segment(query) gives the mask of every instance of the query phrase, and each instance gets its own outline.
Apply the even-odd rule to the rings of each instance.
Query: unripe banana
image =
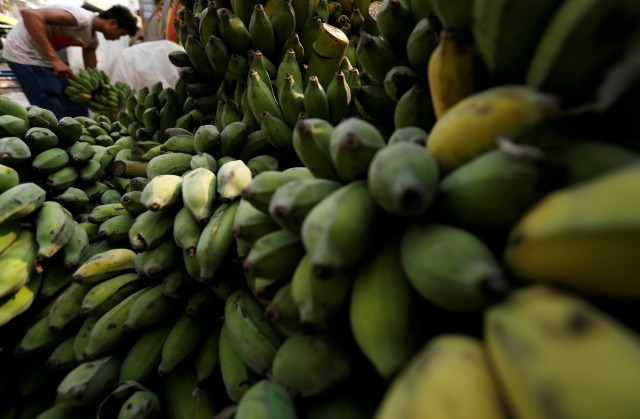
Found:
[[[148,209],[152,211],[158,211],[180,202],[182,198],[182,177],[175,175],[168,174],[164,175],[158,175],[152,178],[142,191],[141,202]]]
[[[220,167],[217,173],[217,179],[214,179],[214,184],[217,183],[217,195],[222,202],[229,202],[235,200],[242,195],[243,191],[250,183],[252,179],[252,173],[248,166],[241,160],[235,160],[227,163]]]
[[[3,273],[0,282],[0,298],[7,296],[16,292],[33,278],[36,273],[36,268],[35,264],[38,250],[38,243],[35,234],[29,230],[21,229],[15,236],[15,238],[9,246],[4,250],[0,256],[0,268]]]
[[[375,202],[389,214],[400,216],[412,216],[425,213],[434,201],[438,191],[439,171],[436,161],[424,147],[408,142],[399,142],[382,148],[373,158],[369,166],[367,179],[370,193]]]
[[[235,414],[235,418],[240,419],[264,419],[272,417],[276,417],[284,419],[293,419],[297,417],[294,402],[291,396],[284,387],[279,384],[270,381],[266,379],[263,379],[252,385],[240,400]]]
[[[169,333],[162,347],[162,351],[160,363],[158,367],[158,375],[164,376],[170,373],[183,361],[189,356],[199,349],[203,338],[202,333],[205,323],[203,318],[199,316],[189,317],[183,314],[178,319]]]
[[[195,257],[198,268],[198,275],[196,279],[206,282],[210,282],[214,277],[215,273],[226,258],[230,248],[233,243],[233,237],[232,232],[235,215],[239,204],[239,199],[231,202],[223,203],[219,205],[201,233],[196,249]]]
[[[264,171],[255,176],[242,192],[242,198],[248,201],[257,209],[268,214],[270,201],[273,194],[277,188],[286,183],[299,179],[298,175],[276,171]]]
[[[319,203],[309,212],[302,225],[302,240],[309,255],[314,273],[321,278],[330,276],[337,272],[349,269],[356,264],[369,248],[376,234],[376,226],[380,211],[368,191],[366,181],[354,181],[342,187],[329,195]],[[358,214],[359,220],[358,224],[353,222],[353,214]]]
[[[98,402],[108,395],[112,388],[117,382],[119,369],[122,362],[117,358],[110,356],[80,364],[67,374],[57,387],[57,396],[59,400],[72,404],[79,405],[90,405]]]
[[[179,248],[173,239],[172,235],[167,235],[156,247],[139,252],[134,261],[134,268],[139,275],[146,278],[159,278],[166,273],[179,261],[180,257]]]
[[[143,330],[134,343],[123,360],[119,375],[119,381],[122,382],[132,380],[140,383],[144,382],[156,372],[161,358],[162,347],[175,322],[169,320],[150,327]]]
[[[133,270],[133,263],[136,253],[130,249],[122,248],[117,248],[98,253],[90,257],[77,268],[73,274],[73,280],[78,283],[85,284],[93,284],[120,274]]]
[[[146,169],[146,175],[149,180],[161,175],[172,175],[179,176],[190,169],[190,165],[192,154],[180,152],[172,152],[164,154],[159,154],[152,157],[148,162]],[[160,149],[164,146],[163,145],[159,145]]]
[[[293,394],[298,394],[303,397],[308,397],[320,394],[351,376],[351,356],[345,345],[335,336],[323,334],[300,334],[291,337],[284,341],[278,350],[273,361],[273,377]]]
[[[54,172],[66,166],[70,162],[69,154],[64,150],[60,148],[54,147],[41,152],[36,155],[32,161],[31,167],[39,172],[46,173]]]
[[[130,245],[134,251],[138,252],[153,248],[160,244],[163,240],[172,230],[173,222],[175,216],[173,211],[168,210],[153,211],[147,210],[136,217],[128,232]]]
[[[72,217],[71,213],[56,201],[46,201],[42,206],[36,215],[35,226],[36,224],[36,239],[38,243],[37,259],[41,262],[45,259],[50,258],[65,246],[71,239],[75,230],[75,222]]]
[[[366,177],[367,171],[372,158],[378,151],[385,146],[385,141],[380,132],[371,124],[365,121],[353,118],[349,118],[335,127],[331,135],[330,146],[331,157],[335,168],[340,175],[344,182],[350,182],[357,179]]]
[[[469,231],[442,224],[423,222],[414,222],[404,233],[401,240],[401,256],[403,269],[413,286],[423,298],[447,310],[472,312],[483,308],[509,290],[501,267],[486,244]]]
[[[127,297],[142,288],[144,283],[136,273],[126,273],[106,280],[94,286],[84,295],[81,306],[81,315],[84,317],[97,316],[101,316]]]
[[[250,277],[257,277],[275,280],[288,280],[292,275],[299,261],[304,256],[305,251],[299,236],[284,229],[279,229],[264,235],[256,240],[253,244],[249,253],[243,261],[243,267],[245,274]]]

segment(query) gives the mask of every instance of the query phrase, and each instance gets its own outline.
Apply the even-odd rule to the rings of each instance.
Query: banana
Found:
[[[35,235],[30,230],[22,229],[16,235],[15,239],[0,255],[0,271],[2,274],[0,277],[0,298],[8,296],[18,291],[26,284],[35,277],[36,271],[35,262],[37,257],[38,245]]]
[[[97,322],[92,327],[86,344],[83,353],[83,358],[90,361],[110,350],[127,340],[128,336],[124,330],[123,325],[127,318],[129,309],[134,301],[142,295],[148,288],[143,288],[128,296],[98,318]],[[116,378],[118,377],[120,368],[119,366],[116,372]]]
[[[146,165],[146,177],[150,180],[161,175],[171,175],[180,176],[190,169],[190,163],[192,158],[192,154],[180,152],[171,152],[164,154],[159,154],[151,158]],[[159,145],[160,149],[165,145]]]
[[[458,103],[437,120],[430,133],[427,148],[438,162],[443,174],[449,172],[482,153],[496,147],[496,136],[503,136],[517,141],[519,136],[535,125],[551,118],[556,111],[556,103],[553,97],[525,86],[504,85],[487,89],[469,96]],[[474,126],[474,131],[457,131],[462,127]]]
[[[162,145],[162,151],[165,152],[184,153],[192,155],[196,154],[194,142],[194,134],[187,134],[185,135],[176,135],[168,138]]]
[[[619,298],[636,298],[640,291],[633,280],[638,263],[631,250],[637,246],[638,239],[634,225],[634,217],[640,204],[637,195],[632,192],[636,187],[640,164],[630,164],[620,168],[611,170],[584,182],[557,190],[542,199],[526,212],[511,229],[504,255],[507,267],[520,278],[536,281],[544,281],[565,286],[586,294]]]
[[[80,318],[82,300],[91,287],[88,285],[84,285],[72,282],[57,296],[52,306],[48,315],[49,321],[49,326],[52,330],[57,331],[64,330]]]
[[[351,273],[341,272],[326,278],[319,278],[313,272],[309,256],[305,254],[298,262],[291,279],[291,297],[299,314],[299,321],[303,324],[322,329],[327,327],[345,305],[348,299],[353,281]]]
[[[162,282],[163,292],[165,295],[173,299],[180,299],[188,295],[192,292],[192,288],[196,285],[195,279],[198,275],[192,275],[185,265],[189,262],[185,262],[184,265],[179,264],[166,274]],[[188,258],[191,260],[195,260],[195,255],[189,255],[188,251],[183,249],[182,253],[183,259]]]
[[[270,86],[265,83],[269,82],[261,79],[259,73],[254,70],[250,70],[248,73],[247,82],[247,97],[250,109],[256,121],[261,121],[261,114],[266,111],[274,117],[284,121],[285,117],[280,108],[280,106],[276,100]]]
[[[12,294],[0,298],[0,327],[5,325],[28,310],[36,299],[42,284],[42,275],[35,275],[32,279]],[[0,108],[2,103],[0,100]]]
[[[0,96],[0,114],[5,115],[10,115],[18,117],[27,121],[28,113],[24,106],[17,101],[13,99],[9,96]]]
[[[63,265],[68,268],[71,268],[79,264],[79,263],[84,256],[88,248],[90,239],[85,227],[79,223],[74,221],[73,223],[74,229],[70,239],[62,248],[63,256]]]
[[[302,334],[292,336],[285,340],[279,348],[273,361],[273,377],[292,394],[298,394],[304,398],[320,394],[349,377],[352,371],[351,361],[352,357],[346,345],[335,336],[327,334]]]
[[[304,94],[297,83],[295,81],[294,76],[290,73],[286,73],[283,77],[278,90],[278,98],[285,120],[289,127],[294,127],[298,120],[299,114],[304,111]],[[297,63],[293,63],[297,66]]]
[[[380,244],[364,262],[358,267],[350,297],[349,308],[351,329],[357,345],[373,365],[380,376],[386,379],[390,378],[405,365],[422,341],[420,333],[408,332],[420,330],[419,326],[408,326],[417,320],[420,302],[407,277],[402,268],[398,238]],[[386,307],[379,311],[378,307]]]
[[[349,118],[334,127],[330,137],[329,150],[333,164],[344,183],[347,183],[359,179],[366,178],[369,165],[374,155],[386,145],[385,139],[374,125],[366,121],[355,118]]]
[[[147,380],[155,375],[161,358],[162,348],[175,322],[172,319],[144,329],[136,339],[124,358],[119,373],[119,382],[134,381],[141,383],[147,382]]]
[[[280,118],[273,115],[267,111],[263,111],[260,116],[260,126],[262,131],[266,134],[266,140],[278,150],[290,151],[293,147],[292,140],[292,130],[287,124],[284,117]]]
[[[157,211],[146,210],[137,216],[128,231],[130,245],[134,251],[139,252],[157,247],[172,230],[175,216],[174,212],[168,209]]]
[[[391,125],[394,123],[396,102],[388,95],[383,85],[371,84],[367,83],[363,83],[359,86],[354,86],[351,90],[352,96],[355,100],[356,115],[369,122],[380,122],[380,125],[377,125],[379,130],[383,130],[385,125]],[[360,75],[361,78],[369,74],[364,70]],[[394,109],[394,112],[389,112],[390,109]]]
[[[531,61],[527,69],[526,84],[540,90],[562,96],[567,105],[584,103],[592,100],[596,89],[585,89],[584,86],[598,86],[602,82],[611,63],[620,60],[625,52],[640,39],[640,33],[633,25],[625,26],[605,40],[599,34],[599,30],[614,18],[620,22],[623,18],[633,22],[640,17],[640,6],[632,1],[603,2],[595,1],[568,1],[559,5],[537,42]]]
[[[49,316],[44,316],[26,329],[15,349],[15,355],[21,358],[39,353],[51,351],[66,338],[66,335],[53,330],[50,327]]]
[[[198,387],[196,373],[193,368],[176,368],[173,372],[162,379],[162,386],[166,408],[166,417],[169,419],[180,419],[186,417],[197,419],[207,419],[213,417],[216,413],[212,400],[207,391]]]
[[[220,366],[219,349],[220,331],[220,327],[217,323],[205,329],[206,336],[203,340],[201,347],[195,359],[194,364],[197,375],[197,381],[198,385],[203,385],[207,383],[213,378],[215,373],[219,370]]]
[[[243,269],[246,276],[265,278],[273,280],[288,280],[293,274],[299,261],[306,253],[299,236],[296,234],[284,229],[279,229],[266,234],[256,240],[253,244],[250,251],[243,262]]]
[[[190,166],[191,170],[201,167],[208,169],[216,174],[218,168],[217,166],[217,162],[214,157],[210,154],[206,153],[200,153],[202,154],[197,154],[191,157]]]
[[[14,116],[12,115],[7,114],[3,115],[0,115],[0,134],[4,137],[13,137],[24,138],[26,133],[31,127],[27,121],[19,117]]]
[[[81,315],[84,317],[97,316],[101,316],[125,298],[142,288],[144,281],[135,273],[126,273],[106,280],[92,287],[84,296],[81,305]]]
[[[396,216],[405,217],[424,214],[435,200],[438,191],[439,175],[439,169],[436,161],[426,149],[419,145],[409,142],[398,142],[382,148],[374,156],[369,166],[367,178],[369,191],[375,202],[388,213]]]
[[[427,86],[420,84],[414,84],[411,88],[404,93],[399,99],[394,110],[394,125],[396,128],[411,127],[418,127],[427,130],[431,130],[436,119],[434,112],[433,104],[429,97],[429,92]]]
[[[273,327],[264,316],[262,307],[252,294],[248,290],[241,289],[231,294],[225,303],[225,323],[231,344],[240,358],[256,373],[262,375],[271,370],[272,364],[277,351],[282,341]]]
[[[66,245],[71,239],[74,234],[76,222],[74,221],[70,212],[59,203],[55,201],[45,201],[42,206],[37,212],[35,221],[36,231],[36,239],[38,244],[37,257],[39,265],[45,259],[49,259]]]
[[[139,418],[151,418],[160,417],[161,411],[161,404],[158,395],[154,392],[150,390],[138,390],[125,400],[118,414],[118,419]]]
[[[485,314],[485,333],[488,356],[511,413],[524,418],[537,418],[555,414],[577,417],[601,417],[605,415],[612,415],[618,418],[632,418],[638,415],[638,409],[632,389],[637,386],[638,376],[630,373],[632,366],[640,362],[637,334],[615,319],[586,301],[574,295],[546,286],[535,286],[522,289],[512,295],[508,300],[489,309]],[[594,361],[606,352],[612,358],[605,364]],[[553,403],[544,394],[548,394],[553,387]],[[598,391],[590,393],[594,383],[598,383]]]
[[[314,177],[337,181],[342,181],[336,170],[331,159],[329,148],[329,144],[334,127],[331,123],[325,120],[314,118],[309,118],[298,122],[294,127],[292,139],[294,149],[297,155],[307,168],[313,173]]]
[[[403,269],[412,285],[422,297],[438,306],[454,311],[462,311],[471,312],[479,310],[491,303],[495,298],[503,296],[508,290],[509,286],[505,279],[502,267],[497,261],[486,244],[469,231],[447,225],[420,221],[416,221],[403,233],[400,250]]]
[[[33,155],[27,143],[24,142],[21,138],[17,137],[5,136],[7,137],[0,138],[0,162],[6,165],[15,166],[28,160]]]
[[[9,222],[0,223],[0,255],[15,242],[22,229],[20,225],[17,221],[7,221]]]
[[[458,33],[444,30],[440,33],[438,46],[432,51],[428,66],[428,77],[430,90],[436,117],[440,118],[444,113],[461,100],[475,92],[474,76],[475,70],[474,55],[470,47]]]
[[[67,152],[71,160],[75,162],[86,162],[92,159],[95,154],[95,149],[89,144],[85,142],[78,141],[67,148]]]
[[[245,123],[241,121],[234,121],[226,124],[220,133],[220,138],[219,142],[220,148],[220,156],[238,157],[246,143],[248,135],[251,133],[250,127]]]
[[[220,34],[231,51],[240,54],[246,54],[251,49],[252,45],[251,35],[248,29],[240,18],[232,13],[232,11],[226,8],[219,8],[217,12],[219,19],[219,26]]]
[[[285,419],[292,419],[297,417],[295,405],[292,397],[283,386],[266,379],[262,379],[251,386],[239,401],[236,412],[234,417],[238,419],[247,419],[251,418],[260,419],[274,417]]]
[[[232,231],[234,239],[248,240],[252,244],[258,239],[266,234],[270,233],[279,229],[279,227],[269,215],[263,212],[258,210],[246,200],[241,199],[234,219]]]
[[[48,128],[55,131],[57,128],[59,122],[57,118],[52,111],[35,105],[32,105],[27,108],[27,120],[33,128],[34,126]]]
[[[285,339],[295,334],[302,333],[305,327],[300,321],[300,311],[293,298],[292,291],[292,283],[288,282],[278,289],[271,300],[265,308],[265,316],[273,325],[281,336]]]
[[[215,173],[205,168],[197,168],[182,176],[182,200],[184,207],[188,209],[197,222],[205,225],[215,210],[216,200],[216,188],[217,186]]]
[[[298,235],[301,233],[302,225],[305,218],[315,205],[328,195],[337,190],[342,184],[331,180],[312,178],[310,179],[299,179],[285,184],[277,188],[270,201],[269,208],[269,213],[271,217],[277,224],[291,232]]]
[[[8,166],[0,164],[0,194],[5,191],[11,188],[20,184],[20,177],[18,172],[15,168]]]
[[[320,82],[317,76],[311,74],[308,78],[304,92],[304,109],[308,118],[316,118],[330,121],[329,108],[329,104],[327,94],[324,88]],[[327,82],[328,87],[329,82]]]
[[[268,170],[277,171],[279,168],[280,163],[278,159],[270,155],[260,155],[247,160],[247,166],[250,170],[253,177],[260,173],[264,171],[270,171]]]
[[[358,63],[364,68],[377,83],[382,83],[386,75],[391,68],[396,65],[406,65],[406,60],[399,57],[397,52],[387,40],[381,37],[366,32],[361,34],[357,46],[356,51]],[[405,48],[402,48],[399,52],[404,55]]]
[[[218,349],[220,369],[225,390],[229,398],[237,404],[253,384],[259,380],[259,375],[249,368],[235,350],[230,340],[226,323],[223,323],[219,333],[219,345]]]
[[[94,284],[117,275],[133,271],[134,267],[134,261],[136,254],[133,250],[125,248],[115,248],[98,253],[90,257],[79,265],[73,274],[73,280],[78,283],[83,284]]]
[[[180,203],[182,198],[182,177],[172,174],[162,174],[151,178],[149,182],[144,188],[140,199],[142,204],[150,211],[158,211]]]
[[[141,191],[130,191],[123,194],[121,198],[120,202],[124,209],[135,218],[141,214],[148,211],[144,205],[140,202],[140,198],[142,193]]]
[[[385,0],[381,4],[377,14],[377,27],[381,35],[392,47],[396,51],[404,51],[414,26],[413,18],[410,7],[402,0]]]
[[[348,269],[355,265],[366,252],[376,234],[376,226],[380,213],[367,188],[366,181],[354,181],[344,186],[327,196],[309,212],[302,225],[301,238],[310,258],[314,274],[322,278],[331,276],[335,273]],[[356,223],[352,223],[352,214],[358,214],[360,221]]]
[[[329,121],[334,125],[338,125],[342,121],[349,116],[352,107],[351,104],[351,91],[343,71],[339,70],[329,84],[326,92],[329,111]]]
[[[500,148],[482,154],[445,176],[441,181],[438,188],[438,198],[435,202],[433,209],[446,220],[455,225],[479,231],[497,229],[509,229],[519,220],[521,216],[549,191],[551,185],[557,184],[554,180],[558,173],[545,167],[538,156],[515,155]]]
[[[48,300],[62,290],[67,288],[67,287],[71,282],[72,278],[72,274],[67,267],[61,264],[53,264],[46,269],[43,273],[42,284],[41,288],[39,292],[39,297],[45,300]]]
[[[134,268],[139,275],[145,278],[159,278],[169,271],[179,260],[179,248],[173,239],[172,235],[168,234],[156,247],[139,252],[134,260]]]
[[[230,202],[236,200],[242,195],[243,191],[252,181],[252,173],[247,164],[246,164],[241,160],[234,160],[223,165],[218,169],[216,182],[217,194],[220,201],[225,202]]]
[[[229,67],[231,54],[228,47],[223,39],[215,35],[210,35],[205,46],[205,53],[214,70],[217,79],[223,80],[225,78],[228,67]]]
[[[207,77],[214,77],[215,75],[213,68],[205,53],[204,47],[200,39],[200,35],[188,34],[185,46],[185,50],[193,67],[201,74]]]
[[[175,316],[183,306],[183,302],[169,296],[164,293],[165,288],[163,284],[159,284],[151,287],[133,302],[129,310],[127,318],[123,326],[124,330],[129,332],[146,328],[163,322],[169,318]]]
[[[399,417],[416,418],[426,415],[442,417],[471,418],[478,417],[498,419],[508,417],[503,410],[497,384],[484,345],[474,337],[457,334],[442,334],[430,339],[408,362],[391,383],[373,417],[377,419],[383,419]]]
[[[198,351],[202,343],[203,336],[202,332],[205,324],[204,319],[200,316],[196,316],[190,317],[183,314],[176,321],[162,346],[161,357],[157,372],[160,377],[165,376],[172,372],[181,363]]]
[[[203,230],[198,241],[195,254],[195,258],[198,266],[198,275],[197,279],[204,282],[209,282],[214,279],[215,273],[226,258],[233,243],[233,237],[232,232],[235,215],[239,204],[239,200],[220,204],[215,211]]]
[[[75,337],[71,337],[66,339],[59,344],[52,352],[46,361],[46,366],[51,369],[58,371],[70,371],[78,365],[73,349],[73,345]]]
[[[198,240],[205,225],[200,224],[187,207],[183,206],[176,214],[173,220],[173,239],[180,248],[188,252],[189,254],[194,255],[196,250]]]
[[[253,177],[251,181],[242,191],[242,198],[250,203],[257,209],[267,214],[269,213],[269,204],[272,196],[276,189],[286,183],[299,179],[295,174],[285,173],[278,171],[272,170],[262,172]]]
[[[83,363],[82,363],[68,373],[59,384],[57,388],[57,399],[64,402],[76,405],[82,405],[86,406],[100,402],[104,397],[108,395],[112,388],[117,382],[119,369],[122,362],[116,357],[110,356]]]
[[[114,203],[100,204],[93,207],[89,215],[88,220],[90,223],[100,224],[114,217],[121,215],[129,215],[126,210],[120,202],[112,202]],[[102,193],[99,194],[101,197]]]
[[[256,120],[256,130],[251,133],[247,138],[245,145],[239,155],[239,159],[247,162],[256,157],[263,155],[273,154],[276,150],[268,141],[266,137],[266,133],[259,129],[259,125]],[[249,116],[250,112],[244,114]]]

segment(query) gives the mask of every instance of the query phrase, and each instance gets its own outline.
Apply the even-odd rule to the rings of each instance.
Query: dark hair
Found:
[[[138,30],[137,25],[137,21],[129,9],[123,6],[119,5],[115,5],[109,9],[98,14],[98,17],[105,19],[115,19],[119,28],[126,29],[128,32],[129,36],[134,36]]]

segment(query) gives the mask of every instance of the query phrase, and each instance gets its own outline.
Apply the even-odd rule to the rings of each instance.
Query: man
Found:
[[[72,102],[64,92],[73,71],[58,52],[65,52],[67,46],[81,46],[85,68],[95,68],[97,63],[96,50],[98,43],[96,32],[101,32],[107,40],[115,40],[125,35],[134,36],[137,31],[137,20],[127,8],[117,5],[97,15],[80,7],[63,5],[54,5],[34,10],[26,9],[21,11],[21,20],[9,33],[5,41],[3,55],[21,87],[23,92],[31,104],[50,110],[60,119],[65,116],[88,116],[88,110],[84,104]]]

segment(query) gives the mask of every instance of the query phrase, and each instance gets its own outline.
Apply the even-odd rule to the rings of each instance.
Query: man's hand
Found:
[[[66,63],[61,60],[55,60],[51,62],[53,71],[54,71],[54,74],[62,79],[67,80],[73,75],[72,70]]]

